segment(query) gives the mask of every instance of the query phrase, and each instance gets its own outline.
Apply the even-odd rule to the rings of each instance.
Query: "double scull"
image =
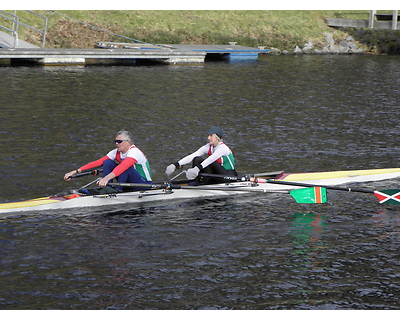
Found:
[[[79,190],[72,190],[68,194],[45,197],[23,201],[0,204],[0,213],[31,211],[54,210],[76,208],[110,206],[116,207],[123,204],[141,205],[152,203],[199,198],[224,197],[255,192],[265,193],[276,192],[288,192],[292,190],[319,187],[331,189],[375,193],[375,190],[355,189],[344,187],[331,187],[341,185],[376,181],[400,178],[400,168],[391,168],[389,169],[380,169],[301,173],[292,173],[276,172],[254,175],[245,175],[238,177],[226,177],[227,182],[219,184],[194,186],[182,184],[162,183],[142,186],[148,190],[114,193],[108,193],[87,195]],[[400,203],[400,190],[390,190],[389,199],[381,199],[375,194],[381,203],[388,201]],[[127,183],[125,186],[134,186]],[[114,186],[119,184],[110,184]],[[385,197],[388,194],[384,192]]]

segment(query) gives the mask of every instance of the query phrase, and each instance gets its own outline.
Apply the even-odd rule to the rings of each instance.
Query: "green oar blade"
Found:
[[[374,191],[374,194],[378,200],[380,204],[383,204],[400,205],[400,189],[385,189],[387,190]]]
[[[327,196],[326,189],[322,187],[308,187],[310,188],[306,188],[291,190],[290,192],[291,196],[295,199],[297,203],[323,203],[327,202]]]

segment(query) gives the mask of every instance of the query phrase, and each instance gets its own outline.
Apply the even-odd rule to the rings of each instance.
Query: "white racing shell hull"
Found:
[[[216,188],[225,188],[228,190],[198,190],[188,189],[158,190],[139,191],[100,195],[95,195],[83,196],[66,200],[59,200],[59,198],[48,197],[30,200],[22,202],[4,204],[3,208],[0,207],[0,213],[27,211],[31,211],[52,210],[91,207],[109,206],[116,207],[119,205],[138,204],[152,204],[171,201],[190,199],[196,199],[216,197],[224,197],[253,192],[278,192],[284,190],[294,189],[297,187],[273,185],[268,185],[268,188],[261,188],[260,185],[256,187],[250,187],[251,183],[242,183],[235,183],[212,185]],[[240,190],[233,190],[240,187]],[[207,186],[207,188],[212,188],[212,186]],[[4,208],[6,204],[9,208]],[[227,189],[231,186],[232,190]],[[245,188],[248,190],[243,190]]]
[[[300,187],[280,184],[262,183],[256,185],[250,182],[233,182],[233,183],[202,186],[189,189],[157,190],[140,191],[112,194],[101,195],[79,196],[69,199],[62,197],[47,197],[18,202],[0,204],[0,213],[16,212],[23,211],[35,211],[77,208],[110,206],[117,207],[120,205],[138,204],[138,205],[179,200],[203,198],[224,197],[254,192],[287,192]],[[398,178],[400,177],[400,168],[384,169],[360,170],[312,173],[284,174],[276,180],[285,181],[298,182],[310,184],[331,186],[355,183],[377,181]]]

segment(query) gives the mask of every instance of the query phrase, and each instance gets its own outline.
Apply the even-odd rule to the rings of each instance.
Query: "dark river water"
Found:
[[[195,200],[140,208],[86,209],[0,215],[0,309],[227,309],[241,310],[262,309],[400,309],[400,209],[379,205],[372,195],[329,191],[328,203],[319,205],[299,204],[284,194],[239,196],[225,199]],[[379,56],[272,56],[253,63],[209,62],[201,66],[7,67],[0,68],[0,152],[0,202],[15,201],[49,195],[90,182],[94,178],[83,178],[70,182],[62,181],[64,173],[104,155],[113,148],[115,133],[124,128],[133,132],[136,144],[148,155],[155,181],[164,181],[164,167],[204,144],[209,125],[219,125],[224,129],[225,141],[234,151],[239,173],[252,173],[269,171],[304,172],[399,167],[400,57]],[[398,188],[399,180],[363,184],[371,188]]]

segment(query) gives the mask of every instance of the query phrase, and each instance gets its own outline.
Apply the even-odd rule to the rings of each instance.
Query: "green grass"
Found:
[[[236,42],[240,45],[256,47],[257,46],[273,47],[283,50],[291,50],[297,45],[302,46],[311,39],[315,44],[322,46],[324,42],[323,32],[332,32],[338,40],[344,39],[348,34],[328,27],[325,22],[325,18],[330,17],[361,19],[368,19],[368,11],[307,11],[297,10],[289,11],[285,10],[251,11],[246,10],[232,11],[195,10],[185,11],[148,10],[142,11],[58,11],[68,16],[120,35],[148,43],[169,44],[226,44],[230,42]],[[95,30],[66,18],[59,14],[48,11],[34,11],[38,13],[47,16],[49,20],[48,33],[46,41],[46,48],[91,48],[95,46],[97,41],[106,41],[125,42],[125,40],[108,33]],[[24,11],[18,11],[21,21],[39,29],[43,29],[43,20]],[[20,31],[20,38],[31,42],[40,46],[40,34],[21,26]]]

